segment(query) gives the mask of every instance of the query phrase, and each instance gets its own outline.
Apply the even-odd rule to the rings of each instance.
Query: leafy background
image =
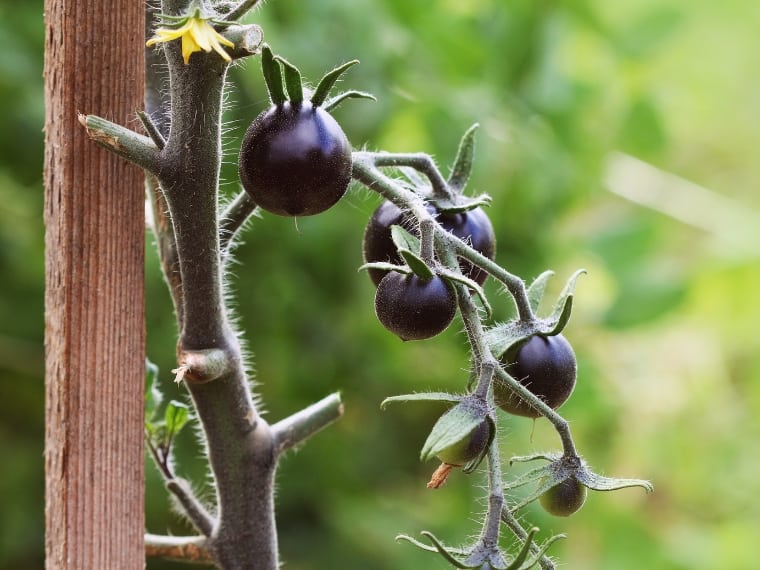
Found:
[[[590,269],[578,286],[576,310],[567,333],[578,354],[581,375],[574,395],[561,411],[572,423],[578,445],[592,465],[609,475],[649,477],[657,490],[650,497],[637,490],[591,495],[582,511],[565,521],[529,507],[525,515],[542,533],[565,532],[569,537],[551,551],[569,568],[744,569],[756,566],[754,542],[760,531],[760,393],[758,223],[760,93],[756,79],[760,61],[755,22],[760,21],[760,4],[731,0],[642,0],[555,2],[476,0],[328,0],[312,3],[273,0],[250,18],[264,26],[268,42],[314,80],[334,64],[356,57],[362,61],[342,84],[374,92],[379,103],[351,102],[334,113],[357,148],[432,152],[444,166],[451,162],[460,134],[476,120],[481,124],[472,190],[492,193],[499,262],[529,280],[548,267],[558,272],[552,291],[578,266]],[[417,461],[419,449],[441,409],[433,404],[406,404],[381,412],[377,404],[387,395],[427,389],[461,390],[467,379],[465,341],[457,325],[433,341],[403,344],[375,322],[370,279],[360,274],[362,229],[378,200],[357,187],[338,206],[322,216],[297,221],[266,215],[249,229],[230,283],[237,294],[237,311],[254,359],[269,419],[278,419],[334,390],[343,391],[347,417],[285,460],[279,472],[277,508],[285,568],[444,569],[438,558],[393,542],[394,535],[428,529],[455,544],[477,533],[476,519],[483,508],[482,477],[455,474],[444,489],[432,493],[423,486],[434,466]],[[43,566],[43,391],[42,64],[43,27],[41,2],[0,4],[0,303],[0,569],[31,568]],[[235,154],[243,129],[266,104],[257,60],[233,70],[226,140],[225,192],[236,192]],[[168,398],[184,397],[169,381],[175,332],[167,296],[152,256],[147,266],[148,355],[160,365]],[[557,439],[544,421],[502,418],[504,456],[557,447]],[[169,506],[155,471],[149,465],[147,517],[151,532],[187,532]],[[179,439],[182,472],[203,482],[205,473],[192,432]],[[654,172],[636,162],[621,175],[610,176],[622,156],[633,156],[660,170]],[[489,284],[499,318],[510,316],[510,302]],[[150,560],[148,568],[182,568]]]

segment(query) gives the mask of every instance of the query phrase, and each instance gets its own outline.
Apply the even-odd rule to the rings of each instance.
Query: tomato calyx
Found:
[[[574,455],[564,455],[556,453],[539,453],[528,456],[511,457],[510,464],[543,460],[549,463],[530,470],[504,486],[504,490],[511,490],[527,485],[536,484],[533,490],[522,500],[512,507],[512,512],[516,512],[537,499],[541,499],[548,513],[558,516],[568,516],[581,508],[585,501],[587,489],[598,491],[609,491],[632,487],[641,487],[648,493],[653,491],[653,486],[648,480],[606,477],[596,474],[581,457]]]

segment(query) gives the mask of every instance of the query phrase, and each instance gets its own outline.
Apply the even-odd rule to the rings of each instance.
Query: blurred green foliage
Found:
[[[756,69],[760,68],[756,26],[760,5],[736,0],[585,1],[485,0],[326,0],[312,3],[272,0],[249,19],[263,25],[269,44],[314,80],[333,65],[355,57],[363,61],[344,78],[343,86],[374,92],[379,102],[352,101],[334,113],[357,148],[431,152],[444,166],[452,161],[460,134],[475,121],[482,123],[471,191],[487,191],[495,198],[490,214],[498,235],[498,262],[527,279],[550,267],[559,273],[554,291],[576,267],[590,269],[577,288],[576,311],[566,334],[577,350],[581,372],[576,392],[561,411],[572,423],[579,448],[605,474],[651,478],[657,489],[651,497],[635,490],[591,495],[584,509],[568,520],[554,519],[533,507],[525,514],[543,533],[566,532],[570,537],[551,550],[568,568],[744,569],[756,567],[753,542],[760,531],[760,337],[755,333],[760,312],[756,181],[760,178]],[[467,379],[465,341],[456,326],[430,342],[401,343],[375,322],[370,279],[360,273],[362,228],[379,200],[357,187],[336,207],[322,216],[297,221],[265,215],[247,232],[230,285],[269,419],[278,419],[336,389],[343,392],[347,416],[285,460],[279,472],[278,513],[283,559],[291,569],[362,568],[367,570],[444,568],[440,560],[393,541],[394,535],[428,529],[456,544],[478,531],[474,520],[483,509],[481,476],[455,474],[444,489],[431,493],[423,486],[435,465],[418,463],[419,448],[442,409],[432,404],[401,404],[381,413],[378,402],[389,395],[426,389],[461,390]],[[0,275],[0,458],[0,569],[31,568],[43,566],[43,391],[42,65],[43,31],[41,3],[0,3]],[[705,188],[709,198],[670,179],[661,200],[645,206],[608,190],[606,172],[612,152],[628,153]],[[256,59],[231,73],[224,191],[236,193],[235,152],[245,127],[267,103]],[[147,270],[149,356],[160,365],[167,400],[185,397],[171,382],[175,334],[170,305],[153,256]],[[543,421],[502,419],[504,456],[557,447],[556,437]],[[155,469],[148,465],[148,529],[153,532],[187,532],[170,508]],[[206,474],[190,431],[179,436],[180,471],[201,483]],[[510,303],[488,284],[499,319],[510,316]],[[643,200],[650,188],[644,177],[630,181]],[[182,568],[150,560],[148,568]],[[679,208],[667,205],[681,195]]]

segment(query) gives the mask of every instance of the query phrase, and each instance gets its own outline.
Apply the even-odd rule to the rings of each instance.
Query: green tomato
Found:
[[[462,466],[479,457],[484,451],[490,438],[490,432],[491,428],[487,419],[485,419],[473,429],[468,436],[444,449],[437,454],[438,459],[444,463],[455,466]]]
[[[570,477],[547,490],[540,498],[540,503],[547,512],[555,516],[566,517],[571,515],[578,511],[584,504],[587,496],[587,488],[573,477]]]

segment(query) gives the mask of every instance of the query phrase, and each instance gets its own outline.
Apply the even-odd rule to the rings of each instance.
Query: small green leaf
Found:
[[[273,105],[280,106],[287,100],[283,87],[283,81],[281,69],[279,63],[275,60],[271,48],[266,44],[262,44],[261,57],[262,70],[270,99]]]
[[[326,99],[329,93],[339,77],[351,67],[359,63],[359,60],[353,60],[335,68],[323,76],[319,82],[311,98],[312,104],[316,107],[322,105]]]
[[[426,281],[433,278],[435,275],[434,271],[424,262],[424,260],[415,253],[407,249],[398,249],[398,252],[412,272],[421,279]]]
[[[157,385],[157,379],[159,370],[157,366],[146,358],[146,373],[145,396],[145,413],[146,423],[155,416],[156,412],[162,401],[163,396]]]
[[[455,403],[460,402],[463,398],[463,396],[441,392],[432,392],[430,393],[419,393],[393,396],[386,398],[380,405],[381,409],[385,409],[389,403],[415,401],[433,401]]]
[[[177,434],[186,424],[189,419],[189,408],[186,404],[173,400],[169,402],[165,411],[164,420],[168,435],[170,438]]]
[[[539,529],[533,526],[528,532],[528,534],[519,553],[512,562],[505,570],[523,570],[523,564],[529,556],[532,544],[533,544],[535,536]]]
[[[554,275],[554,271],[545,271],[538,276],[530,285],[527,290],[528,299],[531,307],[534,313],[538,310],[540,303],[543,298],[546,286],[550,278]]]
[[[359,99],[366,99],[374,101],[378,101],[375,96],[367,92],[351,90],[339,94],[327,100],[322,106],[325,111],[331,111],[341,104],[341,103],[350,98]]]
[[[283,66],[285,85],[291,104],[296,105],[300,105],[304,99],[303,86],[300,72],[296,66],[280,56],[274,56],[273,58]]]
[[[432,429],[421,451],[421,460],[425,461],[435,456],[444,450],[460,442],[469,436],[478,425],[482,422],[486,415],[485,410],[479,410],[476,406],[470,405],[471,399],[453,407],[441,416]]]
[[[468,182],[471,171],[473,161],[475,134],[480,125],[476,123],[465,132],[460,141],[456,157],[447,183],[456,194],[460,194]]]

